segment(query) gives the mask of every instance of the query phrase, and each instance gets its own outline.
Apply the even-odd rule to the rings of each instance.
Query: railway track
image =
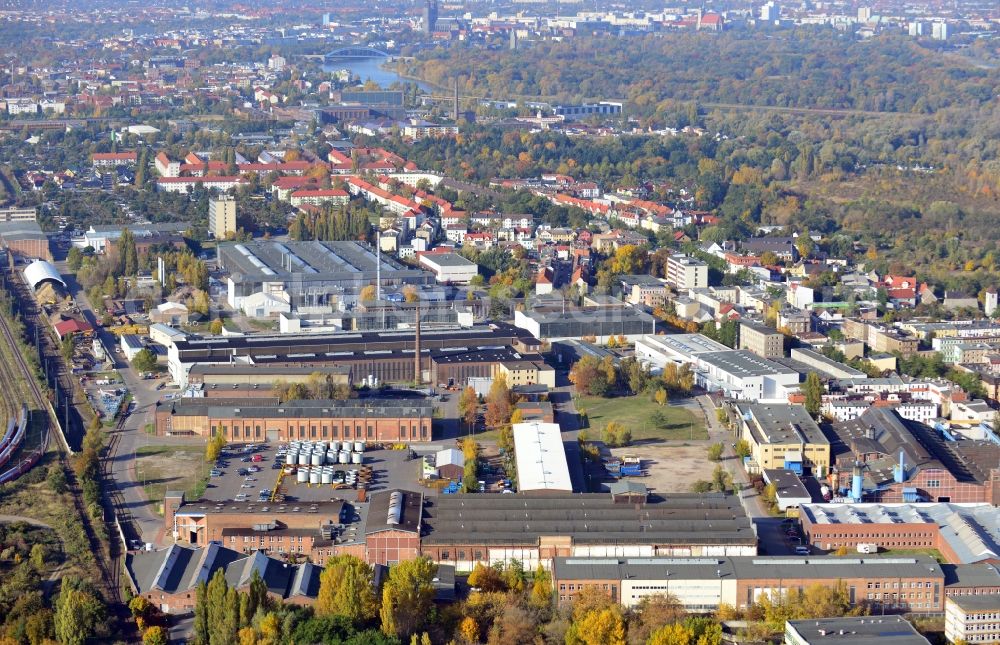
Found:
[[[79,481],[70,463],[68,451],[58,442],[58,457],[67,477],[68,488],[78,519],[83,527],[97,564],[101,580],[105,588],[105,600],[112,605],[108,608],[118,620],[119,627],[127,625],[122,620],[127,613],[122,601],[121,578],[121,566],[124,550],[119,540],[114,539],[114,522],[107,522],[110,548],[106,551],[97,533],[85,506]],[[56,376],[63,392],[72,392],[72,387],[60,355],[49,335],[44,329],[33,297],[8,266],[5,271],[6,286],[24,320],[26,331],[31,335],[37,328],[40,342],[41,359],[58,366]],[[46,437],[51,436],[53,430],[58,431],[56,419],[46,412],[49,408],[47,398],[41,389],[31,367],[23,357],[6,316],[0,316],[0,331],[12,349],[12,355],[16,367],[24,376],[28,391],[29,406],[44,412],[48,418]]]

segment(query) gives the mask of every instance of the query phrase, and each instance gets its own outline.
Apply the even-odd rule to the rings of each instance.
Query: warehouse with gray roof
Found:
[[[227,301],[232,308],[241,309],[245,298],[262,293],[274,295],[285,294],[293,310],[303,307],[333,307],[342,302],[350,304],[355,302],[361,289],[380,280],[383,287],[399,287],[405,285],[429,285],[435,282],[435,276],[428,271],[407,267],[387,255],[379,254],[367,244],[354,241],[304,241],[296,242],[257,241],[242,243],[221,243],[218,249],[218,261],[229,275]]]

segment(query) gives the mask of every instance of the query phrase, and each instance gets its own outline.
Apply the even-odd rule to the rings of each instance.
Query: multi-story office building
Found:
[[[852,606],[863,602],[881,611],[914,611],[928,613],[940,612],[943,608],[945,575],[940,565],[930,556],[918,555],[912,557],[884,558],[769,557],[765,556],[737,557],[714,556],[693,558],[555,558],[552,581],[560,604],[571,602],[575,595],[589,587],[603,590],[616,602],[634,608],[644,596],[668,593],[676,597],[687,610],[695,612],[712,612],[722,603],[741,608],[748,607],[766,595],[774,596],[816,585],[842,585]]]
[[[947,597],[945,603],[945,637],[950,644],[961,640],[967,643],[1000,643],[1000,593],[978,595],[956,595]]]
[[[765,358],[781,358],[784,354],[784,335],[772,328],[751,321],[741,320],[739,326],[739,349],[744,349]]]
[[[786,469],[801,473],[808,470],[820,476],[828,472],[830,467],[830,442],[802,405],[762,404],[753,403],[736,405],[741,421],[740,436],[750,444],[752,460],[750,467],[755,470]]]

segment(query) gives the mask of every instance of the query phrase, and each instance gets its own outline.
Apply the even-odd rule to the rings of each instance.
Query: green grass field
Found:
[[[628,397],[604,398],[583,396],[576,399],[576,410],[586,411],[589,419],[589,433],[592,439],[598,439],[600,430],[609,422],[614,421],[621,423],[631,430],[634,441],[643,440],[703,440],[708,438],[704,421],[685,408],[668,405],[660,407],[646,395]],[[656,427],[651,420],[653,413],[659,411],[666,419],[666,426],[662,428]]]

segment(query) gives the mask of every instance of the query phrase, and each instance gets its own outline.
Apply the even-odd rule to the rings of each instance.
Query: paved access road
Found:
[[[782,518],[770,515],[758,493],[750,484],[749,478],[742,466],[732,446],[736,439],[732,432],[719,423],[716,417],[715,407],[710,397],[703,395],[688,400],[688,405],[697,407],[705,418],[710,438],[714,442],[721,442],[724,446],[722,463],[732,477],[734,484],[739,484],[739,495],[748,515],[756,528],[762,554],[773,555],[793,555],[793,549],[786,538],[781,524]]]
[[[169,438],[153,438],[144,431],[145,426],[154,421],[155,405],[159,395],[155,388],[156,380],[142,380],[114,350],[119,345],[118,338],[99,325],[100,317],[65,262],[56,262],[55,266],[67,284],[67,292],[73,297],[83,316],[94,327],[96,335],[110,352],[109,357],[133,396],[134,408],[131,414],[111,432],[114,436],[109,440],[110,452],[107,457],[111,462],[111,480],[122,497],[127,511],[131,516],[136,537],[144,542],[161,543],[163,538],[163,521],[146,498],[145,493],[135,474],[135,454],[137,449],[151,443],[170,443]]]

